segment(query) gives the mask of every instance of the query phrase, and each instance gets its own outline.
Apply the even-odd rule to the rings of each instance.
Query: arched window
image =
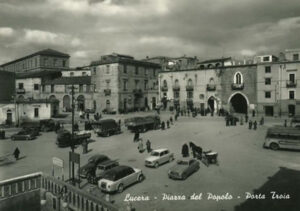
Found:
[[[70,76],[74,76],[74,72],[70,72]]]
[[[192,79],[189,79],[188,82],[187,86],[188,85],[189,86],[193,86],[193,84]]]
[[[214,83],[214,78],[211,77],[209,81],[209,84],[214,84],[215,82]]]
[[[177,78],[175,81],[175,86],[179,86],[179,80]]]
[[[167,87],[167,81],[165,79],[163,82],[163,87]]]
[[[234,76],[234,83],[237,84],[242,84],[243,82],[243,77],[241,73],[239,72],[237,72]]]
[[[212,64],[208,64],[207,66],[208,68],[212,68],[214,66]]]

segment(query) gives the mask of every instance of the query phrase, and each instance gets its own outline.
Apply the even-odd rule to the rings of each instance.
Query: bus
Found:
[[[263,147],[265,148],[269,148],[273,150],[284,149],[293,149],[300,150],[300,130],[299,128],[291,127],[275,126],[268,129]]]

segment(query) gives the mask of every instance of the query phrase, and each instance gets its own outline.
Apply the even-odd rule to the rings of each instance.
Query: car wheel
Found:
[[[144,178],[144,176],[143,175],[139,175],[138,180],[138,182],[142,182]]]
[[[279,145],[275,143],[271,143],[270,146],[271,149],[274,150],[278,150],[279,149]]]
[[[174,159],[171,155],[169,158],[169,162],[172,162]]]
[[[154,165],[155,168],[158,168],[159,167],[159,163],[157,161]]]
[[[124,185],[122,184],[121,183],[118,187],[118,190],[116,190],[120,193],[122,193],[124,189]]]

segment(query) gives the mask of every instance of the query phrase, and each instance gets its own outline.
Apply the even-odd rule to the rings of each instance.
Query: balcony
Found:
[[[297,86],[297,82],[296,81],[292,81],[288,80],[286,83],[286,87],[289,88],[295,88]]]
[[[180,91],[180,86],[178,85],[174,85],[173,87],[173,91]]]
[[[193,91],[194,90],[194,86],[192,85],[187,85],[186,87],[186,91]]]
[[[104,92],[105,96],[110,96],[111,94],[111,89],[104,89]]]
[[[180,102],[179,98],[175,99],[174,100],[174,105],[179,105],[180,103]]]
[[[206,87],[207,91],[216,91],[216,85],[214,84],[207,84],[207,89]]]
[[[25,94],[25,89],[24,88],[22,89],[16,89],[16,94]]]
[[[143,93],[141,89],[133,89],[133,93],[135,96],[136,97],[142,97]]]
[[[168,87],[166,86],[162,86],[161,89],[161,91],[168,91]]]
[[[193,98],[187,98],[186,101],[188,105],[193,104]]]
[[[232,84],[231,88],[232,86],[232,90],[243,90],[244,88],[244,83],[239,84],[233,83]]]

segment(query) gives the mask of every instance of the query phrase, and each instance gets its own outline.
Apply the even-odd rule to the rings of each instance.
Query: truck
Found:
[[[57,134],[57,136],[56,143],[58,147],[68,147],[72,145],[72,135],[70,131],[63,129],[65,130],[59,130]],[[87,131],[76,131],[78,132],[74,132],[74,138],[73,142],[74,146],[77,145],[82,144],[83,141],[87,141],[91,137],[91,133]]]
[[[125,125],[128,129],[129,130],[133,132],[145,132],[149,130],[152,130],[159,129],[161,124],[160,117],[156,115],[148,115],[150,116],[140,117],[136,117],[125,119]]]

